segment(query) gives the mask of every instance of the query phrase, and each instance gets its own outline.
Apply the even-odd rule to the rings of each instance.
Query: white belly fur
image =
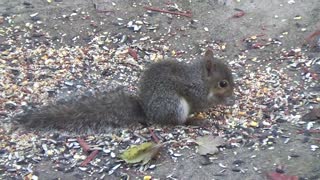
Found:
[[[190,107],[188,103],[185,98],[181,97],[180,100],[180,108],[181,116],[180,114],[181,119],[182,123],[181,121],[182,124],[185,123],[189,115],[190,111]]]
[[[213,98],[214,94],[210,91],[207,98],[209,99]]]

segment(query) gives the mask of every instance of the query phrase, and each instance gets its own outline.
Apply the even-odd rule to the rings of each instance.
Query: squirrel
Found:
[[[146,124],[179,125],[186,124],[191,118],[188,116],[193,113],[203,111],[215,105],[222,104],[230,105],[234,104],[234,98],[233,91],[235,86],[231,70],[225,63],[213,57],[213,51],[207,50],[202,58],[190,64],[171,60],[165,60],[151,64],[143,73],[138,84],[138,91],[135,95],[126,91],[122,87],[108,92],[99,93],[92,97],[85,97],[75,100],[71,100],[61,104],[55,103],[42,107],[36,110],[24,113],[18,118],[18,122],[25,127],[40,130],[50,130],[55,129],[78,133],[93,132],[97,133],[108,132],[112,128],[134,125],[141,123]]]

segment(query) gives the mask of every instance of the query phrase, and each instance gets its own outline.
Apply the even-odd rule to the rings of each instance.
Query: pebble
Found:
[[[289,0],[288,3],[289,4],[295,4],[295,0]]]
[[[311,145],[311,147],[310,145],[311,151],[315,151],[320,148],[318,147],[320,146],[315,145]]]
[[[34,17],[38,15],[40,13],[33,13],[35,14],[31,14],[30,17]]]
[[[290,157],[297,158],[301,156],[297,154],[290,154]]]
[[[148,169],[152,170],[156,168],[156,165],[153,164],[149,166]]]
[[[232,164],[236,165],[240,165],[244,163],[246,163],[242,160],[235,160]]]
[[[208,156],[202,156],[201,161],[200,159],[200,164],[205,166],[208,165],[212,164],[213,163]]]
[[[231,170],[234,172],[241,172],[241,169],[237,168],[232,168]]]

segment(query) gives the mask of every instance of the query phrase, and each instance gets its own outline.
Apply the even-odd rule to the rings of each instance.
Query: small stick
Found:
[[[85,166],[96,157],[99,152],[98,150],[93,150],[95,151],[91,152],[89,156],[87,156],[87,158],[79,165],[81,166]]]
[[[84,152],[88,152],[90,149],[89,145],[85,142],[85,140],[81,138],[77,138],[78,143],[79,143],[82,148]]]
[[[256,35],[256,37],[261,37],[267,35],[263,33],[261,34]]]
[[[159,139],[154,133],[152,129],[150,128],[148,128],[152,137],[156,143],[159,143],[160,140]]]
[[[101,13],[114,13],[114,11],[112,10],[96,10],[96,12]]]
[[[307,42],[313,41],[311,40],[316,36],[320,35],[320,30],[318,30],[314,32],[305,39]]]
[[[153,7],[149,7],[145,6],[144,8],[148,10],[159,12],[167,13],[177,15],[183,16],[191,18],[192,17],[192,13],[188,13],[176,12],[165,10]]]

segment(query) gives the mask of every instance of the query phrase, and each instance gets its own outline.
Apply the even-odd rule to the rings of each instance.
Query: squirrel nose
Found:
[[[228,97],[225,99],[225,105],[228,106],[233,106],[235,103],[235,96],[233,95]]]

